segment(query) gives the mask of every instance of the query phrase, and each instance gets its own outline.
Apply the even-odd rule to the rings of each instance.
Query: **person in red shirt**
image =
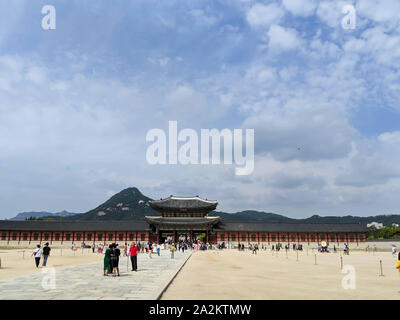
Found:
[[[132,270],[130,271],[137,271],[137,253],[139,249],[138,248],[135,243],[131,243],[133,244],[130,247],[130,255],[132,266]]]

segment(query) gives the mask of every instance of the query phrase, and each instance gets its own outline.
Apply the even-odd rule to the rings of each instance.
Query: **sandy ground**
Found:
[[[39,268],[36,268],[35,264],[35,260],[33,256],[31,256],[33,249],[1,249],[0,250],[1,267],[0,272],[0,280],[3,279],[21,276],[41,272],[42,266],[42,259]],[[83,251],[79,248],[75,253],[70,249],[52,249],[46,265],[58,268],[79,265],[103,260],[104,255],[96,253],[92,253],[91,249],[84,249]]]
[[[260,250],[256,256],[249,251],[240,252],[228,249],[221,252],[211,251],[196,252],[191,257],[163,295],[162,300],[209,299],[263,299],[267,300],[286,299],[322,299],[326,300],[337,299],[351,300],[356,299],[400,299],[400,277],[395,266],[398,258],[387,252],[368,253],[361,251],[352,251],[349,256],[343,256],[344,270],[349,265],[354,267],[355,275],[355,289],[344,289],[341,283],[351,284],[348,280],[349,272],[341,273],[340,253],[316,253],[317,261],[315,266],[315,253],[310,252],[300,252],[298,259],[295,252],[289,250],[287,259],[285,250],[279,252],[278,256],[270,250],[264,251]],[[382,260],[384,276],[380,276],[380,260]]]

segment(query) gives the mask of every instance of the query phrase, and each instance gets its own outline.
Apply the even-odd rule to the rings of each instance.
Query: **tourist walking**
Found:
[[[49,256],[51,249],[49,246],[49,243],[47,242],[44,247],[43,250],[43,261],[42,266],[46,266],[47,262],[47,260]]]
[[[344,254],[349,255],[349,247],[347,243],[345,243],[344,246]]]
[[[398,255],[398,260],[396,265],[396,269],[398,269],[399,271],[399,275],[400,277],[400,251]]]
[[[258,246],[256,243],[253,248],[253,253],[256,254],[257,254]]]
[[[149,243],[148,246],[148,251],[150,260],[152,257],[152,252],[153,246],[152,248],[152,243]]]
[[[157,255],[160,256],[160,244],[157,244],[156,248],[157,252]]]
[[[34,256],[36,265],[36,268],[40,267],[39,266],[41,256],[42,252],[41,247],[40,249],[40,245],[37,245],[37,248],[33,251],[32,256]]]
[[[137,253],[139,250],[139,248],[134,244],[136,243],[132,243],[132,245],[130,247],[130,255],[132,267],[132,270],[130,271],[137,271]]]
[[[92,253],[96,252],[95,251],[95,244],[93,243],[91,247],[92,249]]]
[[[174,244],[172,244],[170,248],[171,255],[171,259],[174,259],[174,253],[176,249]]]
[[[110,273],[112,272],[111,265],[111,255],[112,245],[109,245],[109,248],[106,249],[104,259],[104,276],[106,276]]]

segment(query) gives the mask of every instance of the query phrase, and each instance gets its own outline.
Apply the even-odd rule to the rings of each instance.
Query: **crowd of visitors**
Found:
[[[184,253],[187,250],[207,250],[216,248],[220,250],[228,248],[234,248],[234,244],[227,244],[224,242],[217,244],[214,248],[210,243],[191,242],[180,240],[177,244],[171,241],[165,242],[163,244],[132,242],[131,244],[125,243],[123,250],[123,256],[130,258],[132,267],[131,271],[138,271],[138,261],[137,259],[138,253],[146,253],[151,260],[153,252],[160,256],[160,249],[169,250],[171,255],[171,259],[173,259],[176,251]],[[121,254],[118,244],[114,243],[107,245],[98,244],[97,247],[94,243],[90,246],[86,246],[83,241],[80,248],[91,248],[93,254],[96,252],[104,254],[104,276],[111,274],[115,277],[120,276],[119,267],[119,258]],[[51,249],[49,243],[45,243],[43,248],[38,244],[36,248],[32,253],[35,259],[36,268],[39,268],[40,262],[43,256],[42,267],[46,266]],[[329,243],[318,243],[318,252],[329,252]],[[255,255],[259,249],[258,244],[254,244],[248,243],[247,248]],[[278,243],[270,246],[272,251],[280,251],[283,247],[282,243]],[[349,255],[350,249],[348,243],[343,243],[343,255]],[[292,244],[292,250],[303,250],[302,244]],[[236,248],[240,251],[244,251],[246,246],[242,243],[238,243]],[[399,271],[400,276],[400,253],[399,251],[396,267]],[[286,244],[284,247],[286,251],[290,250],[290,244]],[[394,245],[391,250],[394,256],[397,252]],[[269,246],[262,244],[261,249],[265,251]],[[72,243],[71,250],[76,251],[76,245]],[[334,244],[333,251],[335,252],[338,250]],[[376,244],[372,250],[377,251]],[[369,252],[369,244],[365,250]]]

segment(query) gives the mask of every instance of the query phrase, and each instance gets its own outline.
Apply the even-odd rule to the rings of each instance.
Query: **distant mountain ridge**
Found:
[[[77,215],[79,213],[74,213],[63,210],[64,211],[54,213],[43,211],[38,212],[34,211],[30,212],[25,212],[19,213],[14,217],[8,220],[24,220],[32,217],[34,218],[61,217],[65,217]]]
[[[214,211],[209,214],[211,216],[219,216],[224,221],[235,222],[246,221],[257,222],[255,221],[266,222],[296,222],[299,220],[295,219],[289,218],[285,216],[273,213],[268,213],[260,211],[250,210],[246,210],[241,212],[231,213],[227,213],[219,211]]]
[[[322,217],[318,215],[314,215],[310,217],[302,220],[305,222],[314,223],[336,223],[339,221],[342,223],[359,223],[363,225],[367,225],[369,223],[374,222],[383,223],[384,226],[390,226],[393,224],[400,224],[400,215],[389,214],[391,215],[381,215],[364,217],[348,215],[346,216],[330,216]]]
[[[64,211],[58,213],[38,212],[27,212],[21,213],[9,220],[24,220],[32,216],[39,218],[46,218],[70,220],[142,220],[146,216],[151,215],[156,216],[161,214],[149,207],[148,201],[152,199],[142,194],[137,187],[129,187],[114,195],[104,203],[93,209],[84,213],[72,213]],[[324,216],[314,215],[308,218],[302,219],[296,219],[287,217],[283,215],[253,210],[247,210],[234,213],[228,213],[220,211],[212,211],[209,216],[220,216],[223,221],[232,222],[256,222],[277,223],[281,222],[290,223],[359,223],[365,226],[369,223],[374,222],[382,223],[386,226],[391,226],[393,223],[400,224],[400,215],[381,215],[365,217],[346,215],[348,216]]]

